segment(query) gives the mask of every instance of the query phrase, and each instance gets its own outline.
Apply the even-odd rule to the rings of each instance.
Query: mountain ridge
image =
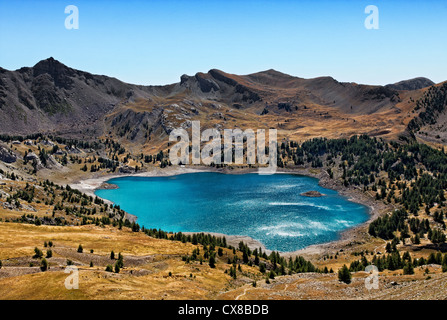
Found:
[[[412,79],[385,86],[359,84],[350,82],[340,82],[328,76],[305,79],[270,69],[246,75],[235,75],[213,68],[206,72],[197,72],[194,76],[182,75],[179,82],[160,86],[149,86],[130,84],[105,75],[98,75],[71,68],[51,57],[38,62],[32,67],[25,67],[12,71],[0,68],[0,134],[54,133],[71,137],[91,139],[107,135],[115,135],[141,144],[148,143],[148,137],[155,132],[164,137],[175,127],[187,127],[193,119],[204,121],[210,126],[232,126],[250,125],[265,126],[265,120],[272,121],[271,115],[276,115],[285,121],[294,133],[299,128],[298,121],[306,120],[326,122],[330,119],[348,119],[380,114],[395,114],[409,112],[414,104],[414,100],[421,96],[426,87],[418,88],[432,82],[425,78]],[[377,125],[371,125],[373,132],[390,132]],[[404,88],[412,90],[396,90]],[[357,129],[357,133],[365,133]]]
[[[427,78],[423,77],[417,77],[412,79],[404,80],[391,84],[385,85],[385,87],[396,90],[416,90],[425,88],[431,86],[435,85],[435,83],[431,80]]]

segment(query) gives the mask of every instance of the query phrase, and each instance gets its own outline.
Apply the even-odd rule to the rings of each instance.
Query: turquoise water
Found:
[[[117,185],[120,189],[97,190],[96,195],[112,201],[126,211],[138,217],[138,223],[142,226],[176,232],[216,232],[231,235],[244,235],[249,236],[263,243],[267,249],[285,252],[297,250],[313,244],[328,242],[337,239],[341,231],[367,221],[369,212],[365,206],[351,202],[339,195],[336,191],[319,187],[317,179],[304,176],[287,174],[265,175],[251,174],[231,175],[207,172],[186,174],[168,177],[127,177],[112,179],[107,182]],[[317,190],[327,196],[312,198],[299,195],[309,190]]]

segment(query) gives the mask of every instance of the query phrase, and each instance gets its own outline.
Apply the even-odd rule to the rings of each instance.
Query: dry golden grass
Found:
[[[52,241],[58,246],[77,248],[80,243],[86,251],[94,249],[95,253],[102,255],[110,254],[111,250],[125,254],[137,255],[162,254],[190,254],[195,247],[191,244],[158,239],[152,238],[142,233],[137,233],[130,231],[127,227],[122,230],[111,227],[100,227],[92,225],[80,226],[36,226],[27,224],[11,223],[0,223],[0,241],[3,245],[0,249],[0,259],[10,258],[15,256],[26,255],[32,256],[34,247],[43,247],[44,241]],[[11,235],[15,236],[11,240]]]
[[[360,258],[351,253],[363,250],[375,250],[384,252],[385,243],[378,238],[371,242],[364,242],[342,251],[334,250],[334,256],[338,251],[338,257],[312,260],[315,266],[333,268],[335,274],[301,274],[277,277],[269,284],[265,284],[265,276],[260,273],[257,267],[242,266],[242,272],[238,272],[238,279],[234,280],[224,271],[230,268],[226,261],[233,258],[232,250],[224,249],[224,255],[218,258],[216,268],[210,268],[206,261],[202,265],[197,261],[186,263],[180,258],[184,255],[189,255],[197,246],[203,252],[202,247],[170,240],[154,239],[142,233],[135,233],[126,228],[100,227],[91,225],[66,227],[58,226],[38,226],[14,223],[0,223],[0,259],[3,263],[3,267],[0,271],[0,296],[4,299],[214,299],[344,299],[394,298],[389,284],[394,280],[411,289],[400,292],[404,297],[411,298],[410,293],[416,290],[413,286],[423,295],[430,297],[431,286],[445,278],[439,268],[429,267],[431,281],[421,289],[420,285],[426,280],[425,268],[415,268],[415,276],[402,276],[402,270],[381,272],[380,280],[385,289],[372,296],[370,292],[364,288],[364,280],[368,275],[363,272],[355,273],[351,285],[340,283],[337,278],[338,268]],[[53,241],[53,257],[48,259],[51,268],[45,272],[38,271],[39,259],[33,259],[34,248],[38,247],[45,252],[49,248],[44,248],[43,243]],[[79,269],[79,290],[69,290],[65,289],[65,280],[69,274],[64,273],[66,259],[73,260]],[[104,271],[106,264],[112,264],[109,259],[111,250],[123,253],[125,266],[119,274]],[[84,247],[84,253],[76,253],[79,243]],[[19,268],[28,270],[21,274],[13,275]],[[424,251],[412,256],[428,255],[429,251]],[[90,260],[96,262],[93,267],[88,266]],[[35,265],[33,269],[27,265],[30,261]],[[256,289],[251,285],[253,281],[257,281]]]
[[[0,223],[0,258],[5,266],[0,271],[0,296],[4,299],[212,299],[221,291],[230,286],[232,280],[224,271],[230,267],[224,262],[233,255],[230,250],[224,249],[224,256],[218,260],[216,268],[210,268],[206,261],[202,265],[197,261],[186,264],[181,258],[182,255],[188,255],[197,247],[189,243],[151,238],[142,233],[135,233],[125,228],[121,230],[109,227],[83,226],[66,227],[46,226],[38,226],[14,223]],[[45,252],[47,248],[42,245],[46,242],[53,241],[53,257],[48,259],[50,266],[49,271],[10,277],[3,276],[7,270],[11,272],[17,267],[8,265],[8,262],[18,258],[35,261],[34,266],[39,265],[39,259],[32,259],[34,248],[38,247]],[[76,256],[88,254],[108,259],[111,251],[123,253],[125,266],[119,274],[104,272],[105,265],[90,267],[85,263],[79,263],[82,259],[77,260]],[[79,267],[79,290],[66,290],[64,283],[67,276],[63,271],[66,257],[72,259]],[[254,276],[259,273],[256,268],[243,267],[248,276]],[[79,243],[84,247],[84,254],[75,253]],[[126,261],[134,261],[132,265],[126,267]],[[140,260],[148,256],[154,259]],[[95,250],[93,254],[88,253],[91,249]],[[137,261],[144,261],[140,265]],[[20,267],[27,268],[26,264]]]
[[[230,278],[219,269],[211,269],[207,266],[192,267],[179,260],[168,259],[163,262],[169,266],[169,270],[155,270],[152,274],[141,276],[135,276],[128,273],[115,274],[106,272],[97,268],[79,268],[79,290],[66,290],[65,285],[65,279],[69,276],[62,271],[49,271],[12,278],[0,279],[0,293],[3,299],[193,299],[212,299],[228,282]],[[173,276],[168,276],[171,271]]]

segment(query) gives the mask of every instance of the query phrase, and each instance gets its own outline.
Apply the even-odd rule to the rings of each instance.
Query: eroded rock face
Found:
[[[82,151],[76,147],[74,146],[66,146],[65,149],[68,153],[73,154],[78,154],[82,153]]]
[[[50,155],[47,160],[46,165],[47,168],[52,169],[58,168],[62,168],[62,165],[58,162],[56,160],[52,155]]]
[[[35,153],[31,152],[28,152],[24,158],[24,160],[29,162],[32,163],[33,163],[34,168],[37,170],[43,169],[44,167],[39,157]]]
[[[12,163],[16,162],[17,158],[13,153],[5,148],[4,148],[0,146],[0,161],[2,161],[6,163]]]

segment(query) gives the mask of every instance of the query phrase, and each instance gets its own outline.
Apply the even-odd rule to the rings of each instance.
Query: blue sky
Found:
[[[97,74],[109,75],[131,83],[150,85],[178,82],[182,74],[193,74],[215,68],[231,73],[247,74],[272,68],[296,76],[307,78],[330,75],[340,81],[374,84],[385,84],[424,75],[436,82],[447,80],[447,0],[419,1],[374,0],[328,1],[270,0],[255,1],[233,0],[150,0],[104,1],[92,0],[42,1],[0,0],[0,67],[12,70],[31,65],[51,56],[69,66]],[[364,26],[366,5],[376,5],[379,10],[379,30],[367,30]],[[64,12],[66,5],[76,5],[79,10],[79,30],[67,30],[64,25],[67,16]]]

